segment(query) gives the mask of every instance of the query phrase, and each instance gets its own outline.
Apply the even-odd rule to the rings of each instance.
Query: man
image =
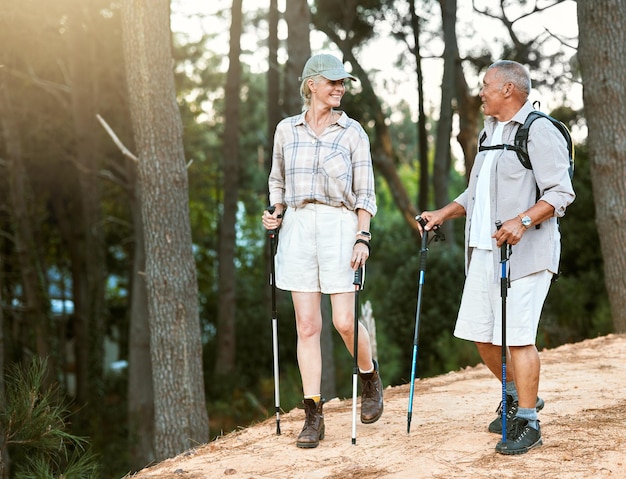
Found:
[[[440,209],[420,214],[428,222],[424,229],[429,230],[449,219],[465,216],[466,281],[454,333],[456,337],[474,342],[483,361],[499,380],[502,374],[501,354],[502,320],[500,247],[505,243],[511,246],[508,274],[510,282],[507,298],[506,334],[508,350],[506,375],[507,409],[507,441],[496,444],[496,450],[503,454],[522,454],[543,443],[537,413],[544,405],[538,394],[540,361],[535,342],[540,315],[553,275],[557,273],[560,254],[560,234],[557,221],[575,197],[568,170],[569,160],[566,142],[561,134],[548,119],[540,118],[531,124],[527,149],[533,169],[525,168],[511,149],[488,149],[477,154],[467,189],[452,202]],[[486,119],[481,137],[484,145],[512,144],[516,132],[533,108],[528,98],[531,87],[530,75],[524,66],[513,61],[501,60],[491,65],[485,74],[480,94]],[[490,432],[502,432],[502,421],[498,418],[489,425]],[[502,221],[501,229],[496,228],[495,221]]]

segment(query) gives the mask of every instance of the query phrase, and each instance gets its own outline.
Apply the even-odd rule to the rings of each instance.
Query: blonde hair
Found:
[[[310,110],[312,93],[309,87],[308,82],[309,80],[313,80],[315,84],[319,83],[324,77],[321,75],[316,75],[304,78],[303,78],[301,83],[300,90],[300,95],[303,102],[302,111],[307,111],[309,108]]]

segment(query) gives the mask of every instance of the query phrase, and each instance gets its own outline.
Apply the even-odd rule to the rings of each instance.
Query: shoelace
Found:
[[[318,410],[319,406],[318,405],[315,409],[311,408],[312,409],[306,409],[306,415],[304,428],[312,427],[315,425],[316,421],[316,417]]]
[[[515,415],[518,409],[517,402],[513,401],[509,401],[507,398],[507,419],[512,419]],[[502,413],[502,401],[501,400],[496,412],[499,415],[503,414]]]
[[[508,438],[517,442],[523,439],[527,434],[530,427],[527,427],[528,421],[523,421],[517,420],[512,422],[511,426],[507,428],[507,434]]]
[[[374,394],[378,392],[378,381],[375,381],[373,377],[371,379],[365,380],[363,381],[362,390],[362,397],[365,398],[370,398],[374,396]]]

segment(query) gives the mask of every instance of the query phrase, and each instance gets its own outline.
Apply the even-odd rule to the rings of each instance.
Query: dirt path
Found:
[[[410,435],[406,432],[409,385],[385,389],[385,414],[376,424],[357,426],[357,445],[351,443],[351,399],[329,401],[325,407],[326,437],[317,449],[305,450],[296,448],[295,440],[303,424],[303,412],[297,409],[281,416],[281,436],[275,436],[275,418],[226,436],[135,474],[133,479],[207,479],[228,477],[235,479],[317,479],[502,478],[582,479],[626,476],[626,335],[611,335],[541,352],[542,374],[540,394],[547,404],[540,415],[544,445],[521,456],[503,456],[493,451],[499,436],[487,432],[487,425],[494,418],[501,387],[483,365],[416,382]]]

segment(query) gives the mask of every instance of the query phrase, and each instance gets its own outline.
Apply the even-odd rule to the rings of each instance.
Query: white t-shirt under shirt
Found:
[[[488,150],[477,180],[476,195],[475,205],[472,213],[469,246],[486,250],[492,250],[492,235],[495,229],[495,224],[492,223],[490,215],[490,176],[492,165],[498,150]],[[510,122],[498,122],[492,137],[490,146],[502,144],[503,127]]]

